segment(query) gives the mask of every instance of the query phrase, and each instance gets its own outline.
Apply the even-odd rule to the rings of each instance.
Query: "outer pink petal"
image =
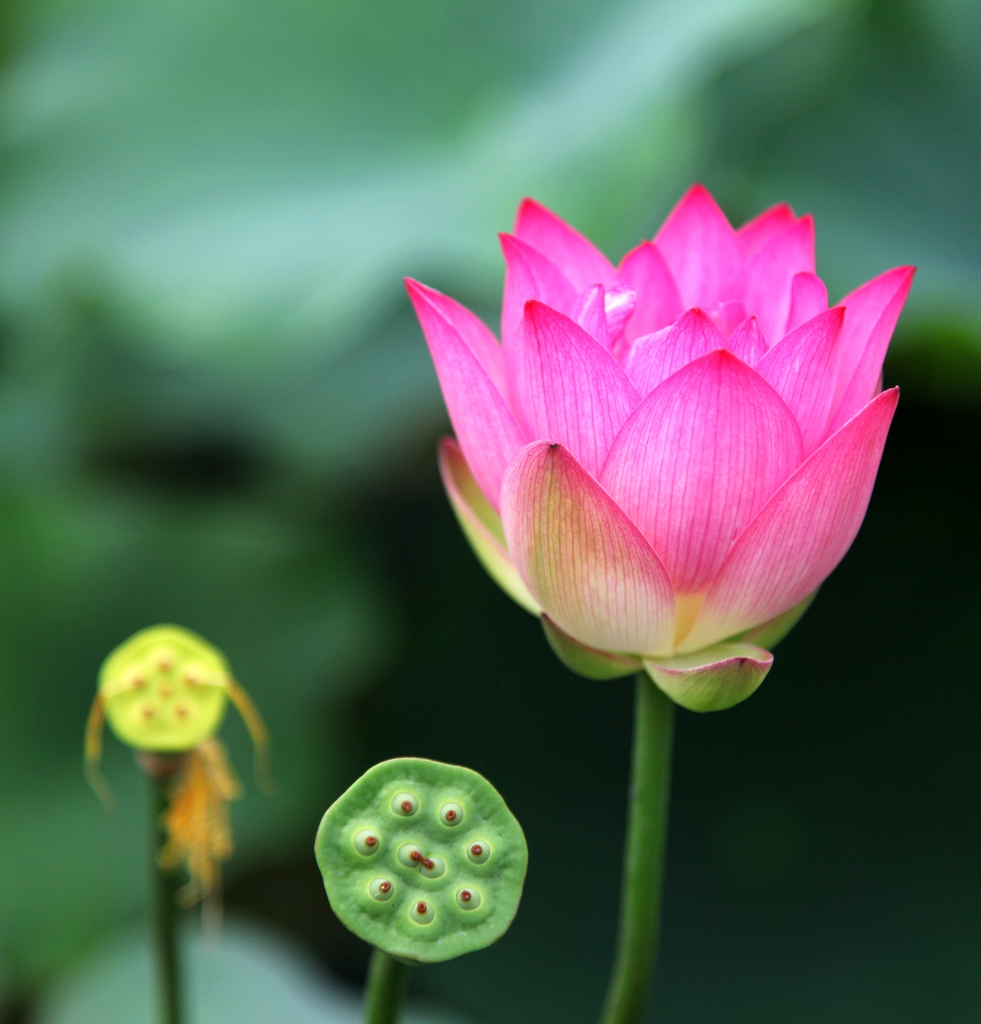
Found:
[[[703,590],[718,570],[737,535],[803,458],[799,428],[788,408],[765,380],[728,351],[716,351],[693,361],[656,388],[637,408],[618,435],[599,480],[649,541],[667,566],[675,591],[683,594]]]
[[[791,207],[784,202],[771,207],[743,225],[736,232],[736,238],[741,257],[745,260],[750,259],[772,239],[796,223],[797,219]]]
[[[627,363],[627,373],[640,395],[644,396],[691,361],[712,351],[726,348],[726,342],[710,318],[699,309],[690,309],[675,324],[647,337],[638,339],[631,350]]]
[[[751,316],[744,319],[733,332],[725,344],[726,348],[749,366],[755,366],[767,350],[766,340],[761,331],[756,317]]]
[[[680,316],[684,309],[676,284],[660,250],[653,242],[646,241],[625,255],[619,268],[622,279],[636,291],[636,304],[633,314],[625,327],[625,336],[628,341],[653,332],[671,324]]]
[[[519,207],[513,234],[543,254],[562,271],[579,293],[594,284],[614,285],[617,280],[617,273],[607,258],[584,236],[544,206],[532,199],[526,197]]]
[[[502,318],[502,338],[506,349],[520,328],[524,313],[524,304],[530,300],[540,301],[566,314],[571,314],[576,304],[580,289],[575,288],[559,267],[528,243],[513,236],[502,234],[500,238],[506,265]]]
[[[501,481],[506,465],[525,442],[524,435],[490,377],[460,333],[440,311],[426,293],[412,281],[407,281],[406,286],[427,341],[455,433],[471,470],[481,489],[493,507],[498,509]]]
[[[823,281],[815,273],[802,272],[794,275],[791,285],[791,303],[785,333],[792,330],[828,309],[828,293]]]
[[[503,529],[500,519],[478,486],[457,444],[452,439],[443,439],[439,451],[439,468],[453,511],[464,534],[478,558],[492,579],[518,604],[537,616],[541,610],[528,592],[506,550]]]
[[[670,650],[674,632],[674,596],[664,567],[645,539],[609,496],[564,447],[546,442],[534,442],[523,449],[509,466],[502,489],[502,519],[510,553],[525,583],[546,614],[576,641],[599,650],[630,654],[661,653]]]
[[[788,334],[769,350],[757,364],[756,369],[784,399],[800,425],[805,457],[821,444],[827,435],[827,425],[833,398],[837,366],[838,341],[844,316],[843,307],[835,307],[820,314]]]
[[[517,379],[524,420],[529,436],[564,444],[591,474],[597,477],[615,436],[640,399],[617,360],[571,319],[538,302],[529,302],[526,307],[522,356]]]
[[[911,286],[915,271],[914,267],[899,267],[884,273],[848,295],[840,303],[847,308],[841,341],[841,364],[839,369],[836,406],[831,418],[831,428],[836,429],[857,413],[878,390],[883,361],[896,324]]]
[[[765,336],[773,342],[782,336],[790,312],[792,280],[797,273],[814,271],[814,248],[815,244],[813,218],[806,216],[792,226],[773,238],[745,265],[744,292],[743,302],[748,314],[757,316]]]
[[[710,306],[723,299],[731,297],[729,292],[738,275],[740,260],[735,233],[722,211],[704,186],[694,184],[671,212],[655,238],[678,286],[685,307]]]
[[[471,311],[453,299],[417,281],[412,281],[412,286],[425,297],[428,301],[462,336],[487,372],[494,384],[503,395],[505,389],[504,361],[501,346],[491,330]]]
[[[740,536],[710,588],[694,628],[681,647],[693,651],[775,617],[804,599],[829,575],[850,547],[865,515],[889,427],[898,399],[898,388],[881,394],[819,448],[770,500]]]

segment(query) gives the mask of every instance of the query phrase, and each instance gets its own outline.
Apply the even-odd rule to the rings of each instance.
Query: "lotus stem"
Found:
[[[640,1022],[655,967],[658,945],[669,800],[674,705],[646,674],[640,673],[635,681],[635,715],[624,867],[621,888],[620,920],[616,956],[600,1024],[636,1024]]]
[[[160,1024],[184,1024],[181,971],[177,945],[177,914],[176,893],[178,882],[175,871],[166,869],[161,865],[159,855],[166,838],[163,817],[168,805],[169,781],[173,772],[169,765],[161,764],[155,772],[141,758],[141,763],[147,771],[151,789],[151,880],[153,899],[153,921],[154,945],[160,996]]]
[[[366,986],[364,1024],[395,1024],[399,1014],[406,977],[406,966],[376,948],[372,953]]]

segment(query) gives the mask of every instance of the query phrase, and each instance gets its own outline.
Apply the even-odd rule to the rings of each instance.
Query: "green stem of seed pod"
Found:
[[[600,1024],[637,1024],[641,1019],[656,960],[661,907],[664,857],[666,843],[673,731],[674,705],[646,674],[640,673],[635,682],[635,716],[625,856],[621,892],[620,921],[615,963]]]
[[[407,969],[405,965],[376,948],[372,953],[366,985],[365,998],[364,1024],[395,1024],[398,1016],[405,984]]]
[[[183,1024],[181,973],[177,945],[177,907],[175,898],[177,886],[176,873],[160,867],[159,854],[165,839],[162,817],[168,806],[168,777],[149,775],[152,794],[151,813],[151,881],[153,901],[153,932],[160,996],[160,1024]]]

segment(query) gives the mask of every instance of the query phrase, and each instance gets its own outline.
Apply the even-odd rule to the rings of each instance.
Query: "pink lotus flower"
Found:
[[[552,646],[571,667],[593,678],[613,678],[641,667],[678,703],[701,711],[730,706],[753,692],[773,662],[768,650],[802,614],[815,591],[846,553],[864,517],[899,391],[881,391],[882,360],[912,281],[913,267],[895,268],[863,285],[829,310],[826,287],[815,273],[813,221],[780,204],[735,230],[703,186],[691,188],[651,241],[642,242],[615,267],[583,236],[532,199],[521,203],[514,234],[501,236],[506,264],[501,343],[475,315],[455,301],[413,280],[406,283],[433,358],[457,439],[442,442],[440,461],[443,480],[459,522],[490,575],[523,607],[541,616]]]

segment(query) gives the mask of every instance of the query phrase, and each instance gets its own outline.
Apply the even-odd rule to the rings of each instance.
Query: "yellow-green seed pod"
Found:
[[[261,717],[245,690],[236,682],[222,653],[195,633],[175,625],[157,625],[134,634],[111,653],[100,669],[97,692],[87,721],[85,736],[85,770],[91,784],[107,805],[111,803],[111,795],[99,769],[103,725],[106,721],[120,740],[139,751],[176,754],[198,749],[212,739],[223,721],[229,699],[240,713],[253,741],[256,753],[256,775],[261,789],[271,790],[268,768],[268,735]]]
[[[99,674],[98,690],[108,724],[121,741],[139,750],[161,752],[177,752],[191,750],[213,736],[220,726],[226,711],[232,677],[222,653],[198,635],[171,624],[142,629],[114,650],[103,664]]]

